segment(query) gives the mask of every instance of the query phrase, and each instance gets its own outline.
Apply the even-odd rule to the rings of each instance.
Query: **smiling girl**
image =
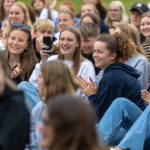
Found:
[[[47,8],[45,8],[45,0],[32,0],[32,6],[33,6],[36,13],[36,21],[40,19],[44,19],[48,18],[51,19],[50,13],[49,12]]]
[[[58,16],[58,22],[57,27],[58,31],[55,35],[56,39],[60,39],[59,38],[60,33],[65,27],[74,25],[75,21],[74,19],[74,15],[72,11],[68,10],[60,10]]]
[[[150,13],[149,12],[144,14],[143,15],[141,19],[141,23],[140,27],[142,34],[146,37],[146,41],[145,44],[144,42],[142,46],[145,53],[150,63]]]
[[[78,29],[72,26],[66,28],[61,31],[60,36],[59,45],[60,47],[58,55],[49,56],[48,61],[55,60],[60,59],[58,60],[63,60],[67,66],[72,69],[72,70],[76,77],[77,76],[81,75],[82,76],[86,79],[88,80],[91,75],[91,77],[94,81],[95,79],[95,72],[93,64],[89,61],[85,59],[81,56],[81,49],[80,51],[81,45],[81,38],[80,33]],[[39,74],[40,70],[40,64],[37,64],[31,76],[29,81],[32,85],[38,89],[38,86],[36,82],[36,79]],[[79,90],[77,93],[77,95],[81,95],[85,97],[86,98],[84,94]]]
[[[112,1],[109,6],[108,13],[105,20],[105,24],[110,27],[114,25],[112,24],[115,22],[123,23],[127,23],[128,22],[128,18],[126,13],[125,8],[122,2],[120,1]]]
[[[94,51],[93,55],[95,62],[95,67],[99,67],[103,70],[103,74],[101,80],[99,84],[99,87],[97,87],[96,83],[92,81],[92,78],[89,82],[84,79],[85,78],[79,77],[79,79],[81,83],[81,89],[83,93],[88,96],[89,101],[92,103],[95,108],[96,111],[99,118],[100,119],[108,108],[114,99],[118,97],[124,97],[128,98],[139,106],[139,107],[144,108],[143,101],[141,98],[140,94],[141,86],[137,79],[139,75],[135,70],[135,69],[123,63],[127,60],[133,56],[133,52],[135,49],[134,43],[129,40],[128,40],[124,34],[120,33],[121,34],[109,35],[102,35],[97,38],[94,45]]]
[[[3,0],[1,1],[0,12],[0,20],[2,20],[2,29],[3,29],[7,26],[8,22],[8,18],[9,12],[10,7],[18,0]]]
[[[8,24],[3,33],[3,38],[6,40],[8,37],[9,33],[11,29],[11,27],[13,23],[13,22],[17,22],[21,24],[25,24],[31,27],[32,25],[29,14],[28,9],[24,3],[20,2],[15,2],[11,7],[9,12],[8,19]]]
[[[18,83],[21,81],[28,81],[29,78],[31,74],[35,64],[37,61],[37,59],[34,53],[33,48],[30,31],[30,27],[26,25],[14,22],[11,29],[7,42],[6,57],[9,65],[11,69],[11,74],[10,76]]]

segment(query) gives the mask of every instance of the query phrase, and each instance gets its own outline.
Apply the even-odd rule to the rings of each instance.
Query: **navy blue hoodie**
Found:
[[[135,69],[125,64],[124,64],[116,62],[107,67],[99,84],[98,94],[94,94],[90,96],[89,95],[89,99],[96,111],[99,119],[103,116],[106,111],[111,104],[114,99],[120,97],[124,97],[129,99],[132,101],[143,110],[145,108],[144,103],[144,102],[141,98],[141,90],[142,88],[138,80],[137,79],[139,76]]]

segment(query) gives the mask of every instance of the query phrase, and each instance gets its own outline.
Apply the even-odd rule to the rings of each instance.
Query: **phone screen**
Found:
[[[47,47],[43,49],[45,50],[50,50],[52,47],[53,42],[50,36],[43,36],[43,42],[46,46]]]

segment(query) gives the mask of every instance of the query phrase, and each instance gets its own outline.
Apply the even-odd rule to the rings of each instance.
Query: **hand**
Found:
[[[120,23],[117,21],[113,21],[112,24],[113,27],[116,28],[117,28]]]
[[[21,65],[19,62],[18,64],[14,69],[11,74],[11,78],[15,78],[19,76],[22,72]]]
[[[57,0],[53,0],[51,4],[49,6],[49,10],[50,10],[54,9],[57,3]]]
[[[58,52],[59,50],[59,40],[55,40],[53,43],[52,48],[54,52]]]
[[[96,84],[92,79],[91,77],[89,78],[90,82],[89,82],[82,77],[80,76],[76,78],[79,80],[81,87],[81,91],[87,96],[94,95],[92,94],[97,94],[98,88]]]
[[[121,148],[117,148],[116,146],[115,150],[125,150]]]
[[[40,53],[42,62],[43,62],[47,61],[48,57],[50,57],[49,53],[53,51],[51,50],[43,50],[47,47],[46,46],[43,42],[43,36],[41,36],[37,39],[38,43],[38,44],[40,48]]]
[[[51,56],[47,53],[51,51],[47,50],[40,50],[41,60],[42,62],[46,62],[48,58],[49,57]]]
[[[147,90],[143,89],[145,90],[141,90],[141,96],[144,101],[149,104],[150,104],[150,94]]]

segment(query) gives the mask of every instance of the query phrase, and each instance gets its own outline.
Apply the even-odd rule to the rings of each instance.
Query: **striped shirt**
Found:
[[[150,41],[147,41],[143,43],[142,46],[147,58],[148,58],[149,63],[150,61]]]
[[[149,62],[150,64],[150,41],[146,40],[142,45],[144,51]],[[150,73],[149,71],[148,82],[150,86]]]

